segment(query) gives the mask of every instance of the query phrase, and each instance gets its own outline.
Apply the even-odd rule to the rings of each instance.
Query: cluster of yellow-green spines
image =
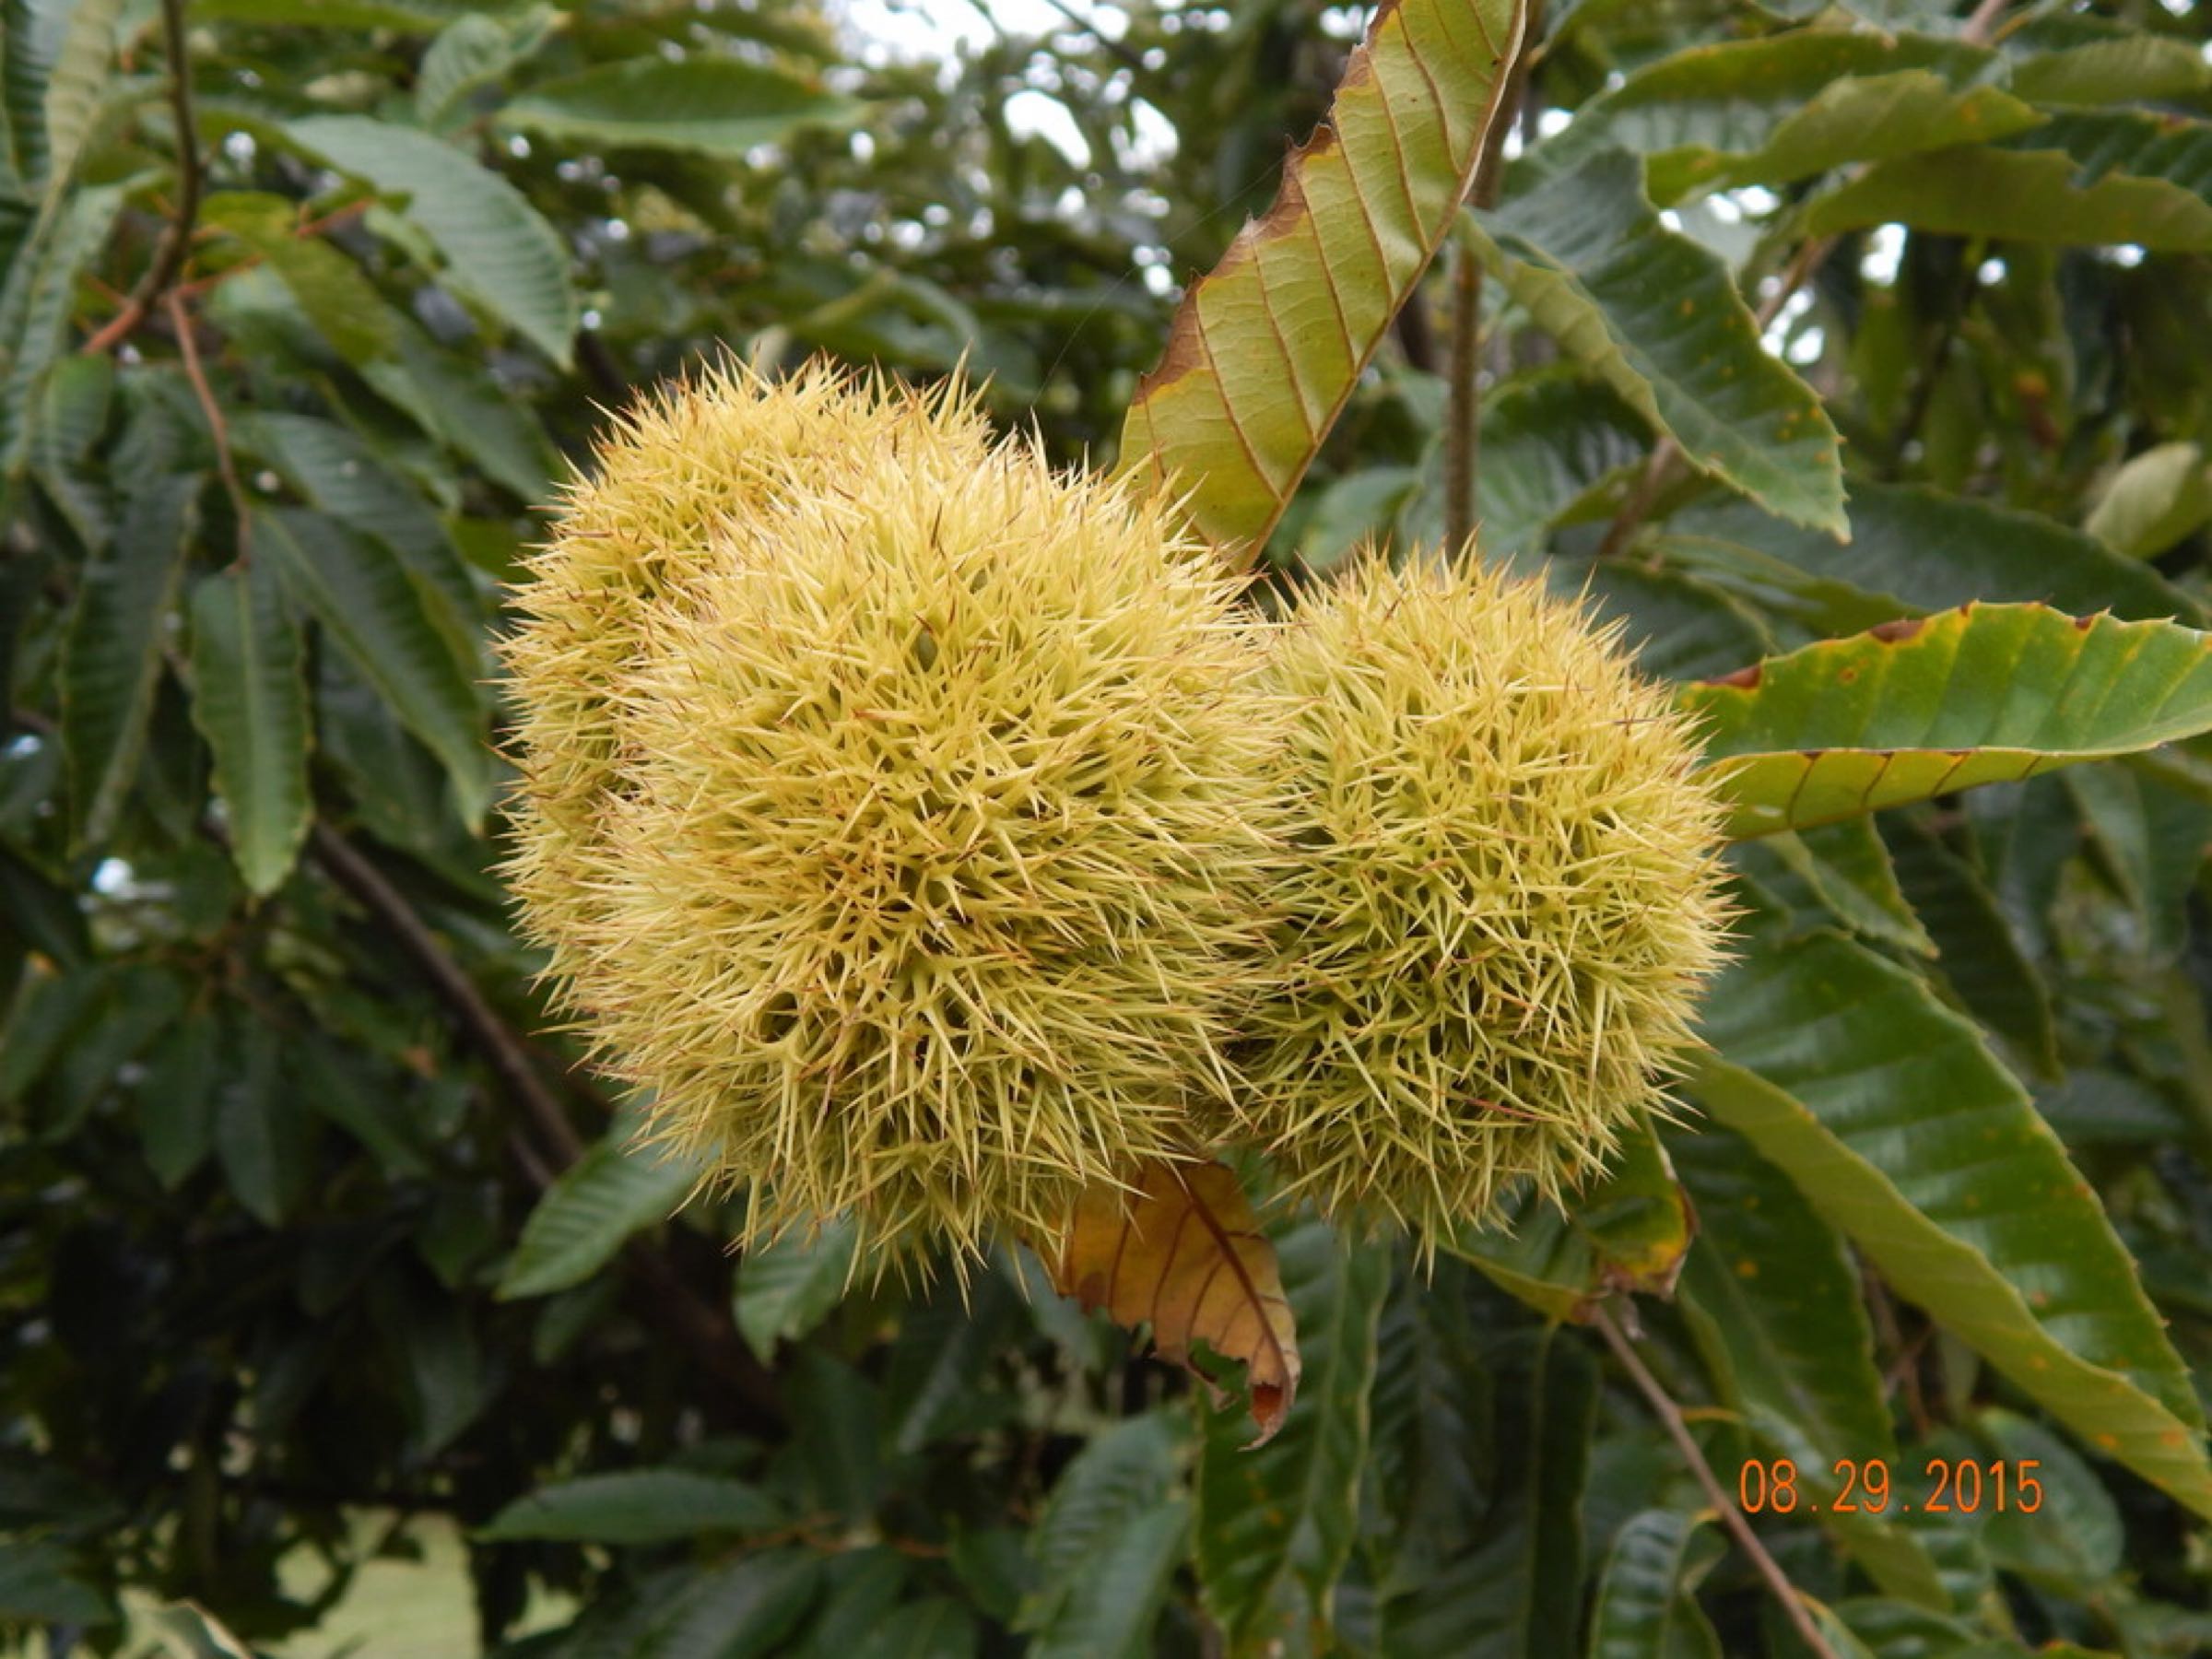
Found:
[[[1664,1083],[1688,1048],[1697,991],[1721,964],[1727,915],[1717,855],[1724,814],[1696,774],[1693,737],[1664,688],[1634,673],[1613,629],[1594,629],[1582,608],[1473,561],[1394,568],[1371,556],[1306,604],[1275,634],[1265,685],[1294,708],[1288,848],[1271,896],[1277,909],[1274,992],[1257,1005],[1241,1088],[1222,1133],[1263,1144],[1288,1184],[1343,1221],[1403,1223],[1425,1249],[1495,1215],[1500,1197],[1524,1182],[1553,1202],[1600,1169],[1630,1122],[1665,1102]]]
[[[1594,1169],[1687,1048],[1696,991],[1721,955],[1716,812],[1682,722],[1576,609],[1473,569],[1395,571],[1372,558],[1277,625],[1261,621],[1167,502],[1124,484],[1053,471],[1031,442],[998,440],[958,388],[928,395],[817,368],[774,385],[736,369],[710,372],[650,401],[615,428],[519,590],[508,660],[521,778],[510,876],[555,984],[610,1071],[639,1088],[655,1132],[745,1194],[748,1241],[852,1215],[869,1261],[979,1253],[992,1235],[1053,1237],[1082,1190],[1123,1180],[1141,1162],[1250,1143],[1333,1216],[1407,1223],[1427,1242],[1488,1218],[1518,1181],[1555,1196]]]

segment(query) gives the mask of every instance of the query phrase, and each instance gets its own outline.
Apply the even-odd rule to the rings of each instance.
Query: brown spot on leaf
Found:
[[[1856,679],[1858,672],[1855,666],[1846,665],[1839,671],[1837,677],[1840,683],[1846,684],[1853,683]]]
[[[1204,365],[1206,353],[1199,338],[1195,298],[1197,285],[1194,285],[1173,317],[1165,350],[1156,366],[1139,380],[1135,401],[1142,404],[1159,390]]]
[[[1724,676],[1704,681],[1705,685],[1717,688],[1725,687],[1748,690],[1758,688],[1762,678],[1763,665],[1753,664]]]
[[[1870,637],[1885,643],[1897,643],[1912,639],[1924,629],[1926,624],[1924,618],[1899,618],[1878,624],[1867,630]]]

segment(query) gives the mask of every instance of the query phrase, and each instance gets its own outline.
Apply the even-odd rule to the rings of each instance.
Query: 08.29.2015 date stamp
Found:
[[[2043,1488],[2035,1472],[2041,1466],[2038,1459],[1990,1460],[1931,1458],[1925,1463],[1911,1493],[1903,1481],[1893,1482],[1889,1465],[1884,1460],[1838,1460],[1831,1467],[1837,1492],[1824,1503],[1800,1484],[1798,1467],[1791,1459],[1747,1460],[1738,1468],[1738,1505],[1747,1513],[1890,1512],[2036,1512],[2043,1503]]]

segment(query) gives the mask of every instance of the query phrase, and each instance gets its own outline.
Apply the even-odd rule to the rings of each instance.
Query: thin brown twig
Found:
[[[310,848],[333,879],[364,907],[397,943],[453,1014],[466,1037],[487,1059],[550,1154],[550,1170],[525,1143],[517,1148],[518,1159],[537,1184],[544,1185],[584,1155],[585,1145],[532,1062],[524,1040],[501,1018],[407,900],[376,865],[331,826],[318,821],[311,832]],[[634,1240],[620,1258],[647,1311],[764,1425],[779,1423],[782,1415],[773,1379],[746,1347],[727,1318],[700,1298],[663,1253]]]
[[[532,1123],[541,1141],[562,1168],[574,1162],[586,1148],[560,1103],[533,1065],[522,1040],[501,1018],[405,898],[367,857],[328,824],[317,823],[311,833],[311,850],[333,878],[376,918],[414,962]]]
[[[1394,322],[1394,330],[1409,366],[1421,372],[1432,374],[1439,372],[1434,330],[1421,292],[1418,286],[1411,290]]]
[[[1904,1392],[1908,1415],[1919,1438],[1924,1439],[1932,1427],[1921,1382],[1918,1361],[1923,1343],[1917,1338],[1908,1346],[1886,1286],[1871,1266],[1861,1263],[1861,1274],[1867,1305],[1882,1351],[1894,1358],[1883,1379],[1883,1394],[1887,1400],[1901,1386]]]
[[[168,294],[194,300],[228,282],[265,265],[268,257],[265,253],[253,252],[206,276],[174,283]],[[291,239],[300,241],[311,239],[367,211],[375,202],[373,197],[348,203],[313,219],[303,221],[289,232]],[[112,344],[117,319],[105,325],[83,348],[88,354],[101,348],[103,340]]]
[[[250,504],[239,477],[229,442],[228,426],[202,366],[189,312],[182,295],[172,288],[164,299],[179,345],[184,370],[208,425],[216,453],[218,471],[232,503],[237,522],[237,560],[241,565],[250,563]]]
[[[1834,1650],[1818,1626],[1805,1600],[1759,1540],[1740,1510],[1729,1500],[1688,1429],[1679,1407],[1644,1364],[1632,1345],[1605,1308],[1593,1311],[1592,1320],[1685,1458],[1722,1523],[1752,1562],[1807,1646],[1821,1659],[1838,1659]]]
[[[1961,39],[1971,43],[1982,43],[1989,38],[1998,18],[2007,4],[2007,0],[1981,0],[1961,29]]]
[[[145,320],[183,268],[195,229],[202,197],[201,168],[191,87],[191,70],[185,19],[185,0],[161,0],[161,15],[168,67],[179,180],[177,205],[164,228],[154,259],[118,314],[101,328],[82,347],[86,354],[103,354],[125,339]]]
[[[1654,447],[1634,490],[1608,529],[1598,549],[1599,558],[1608,558],[1620,551],[1641,525],[1663,493],[1677,477],[1683,451],[1672,435],[1662,436]],[[1839,239],[1833,235],[1811,238],[1801,245],[1754,311],[1755,329],[1761,337],[1790,300],[1834,249]]]
[[[1464,550],[1475,531],[1480,417],[1479,358],[1483,278],[1476,253],[1464,236],[1457,244],[1452,269],[1453,305],[1448,371],[1448,402],[1443,478],[1446,549],[1454,555]],[[1505,140],[1516,122],[1525,92],[1543,27],[1543,0],[1531,0],[1522,39],[1478,156],[1466,205],[1483,210],[1497,205]]]

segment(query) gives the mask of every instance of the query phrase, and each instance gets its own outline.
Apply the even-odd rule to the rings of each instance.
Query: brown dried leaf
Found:
[[[1224,1165],[1157,1160],[1142,1166],[1124,1187],[1092,1187],[1080,1200],[1054,1268],[1055,1288],[1090,1311],[1102,1309],[1125,1328],[1149,1322],[1159,1355],[1189,1370],[1219,1394],[1216,1382],[1193,1361],[1193,1346],[1201,1340],[1221,1358],[1243,1362],[1250,1412],[1259,1430],[1256,1446],[1274,1437],[1292,1404],[1300,1371],[1295,1328],[1273,1246],[1259,1228],[1236,1174]]]

